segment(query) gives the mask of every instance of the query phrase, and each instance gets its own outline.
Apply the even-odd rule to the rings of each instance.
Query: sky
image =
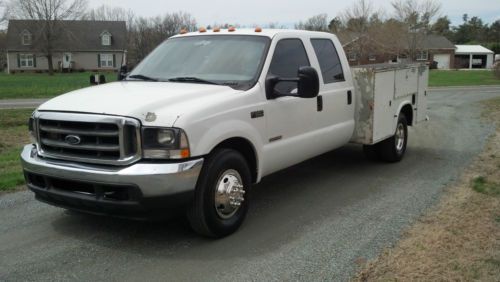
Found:
[[[248,1],[198,0],[139,0],[89,0],[90,7],[97,7],[103,4],[111,6],[116,6],[133,10],[137,16],[155,16],[170,12],[184,11],[190,13],[197,21],[199,26],[210,25],[217,23],[237,23],[248,26],[257,25],[264,26],[272,22],[277,22],[283,25],[291,27],[297,22],[321,13],[326,13],[332,19],[355,1],[323,0],[252,0]],[[462,16],[465,12],[471,16],[479,16],[485,23],[490,23],[500,18],[500,0],[441,0],[441,15],[447,15],[455,26],[462,23]],[[391,12],[390,0],[372,0],[374,7],[385,11],[389,16]]]

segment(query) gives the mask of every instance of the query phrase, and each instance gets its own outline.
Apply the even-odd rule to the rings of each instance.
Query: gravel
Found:
[[[410,130],[410,140],[407,155],[401,163],[395,165],[366,161],[359,146],[349,145],[267,177],[253,189],[252,206],[245,223],[237,233],[227,238],[215,241],[202,238],[190,231],[184,218],[165,222],[139,222],[84,215],[66,211],[37,202],[31,192],[25,191],[0,196],[0,281],[57,281],[66,280],[87,281],[91,280],[130,281],[175,281],[294,280],[348,280],[356,271],[359,263],[375,257],[383,248],[395,244],[403,230],[438,200],[445,186],[456,179],[462,170],[482,148],[486,138],[492,131],[493,127],[480,121],[481,110],[478,101],[500,96],[500,88],[455,88],[451,90],[434,90],[429,93],[429,111],[430,121]]]

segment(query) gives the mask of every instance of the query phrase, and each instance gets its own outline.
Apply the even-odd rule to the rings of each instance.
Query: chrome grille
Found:
[[[83,162],[102,164],[123,165],[129,164],[139,159],[141,154],[140,145],[140,124],[137,120],[129,118],[100,115],[67,113],[42,112],[38,112],[35,116],[37,136],[37,145],[41,156],[53,158]]]

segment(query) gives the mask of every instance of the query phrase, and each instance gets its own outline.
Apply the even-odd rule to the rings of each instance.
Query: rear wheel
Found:
[[[194,200],[188,212],[188,218],[193,229],[197,232],[205,236],[218,238],[226,236],[236,231],[240,226],[244,220],[249,206],[248,196],[251,183],[251,177],[249,169],[245,159],[239,152],[229,149],[218,149],[211,153],[208,157],[201,172],[196,188]]]
[[[378,157],[382,160],[389,162],[396,162],[400,161],[403,157],[406,151],[408,136],[407,120],[404,114],[400,113],[397,124],[395,134],[391,137],[383,141],[376,145],[377,147]]]

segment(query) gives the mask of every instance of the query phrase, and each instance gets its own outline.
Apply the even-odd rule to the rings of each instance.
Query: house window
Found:
[[[368,56],[368,60],[371,61],[376,61],[376,55],[374,54],[369,54]]]
[[[356,61],[357,59],[357,54],[354,52],[349,52],[348,55],[348,60],[351,61]]]
[[[33,54],[20,54],[19,60],[20,66],[21,67],[27,68],[30,67],[34,67],[34,58]]]
[[[106,33],[107,34],[103,34],[101,38],[102,42],[102,45],[105,46],[110,46],[111,44],[111,35]]]
[[[32,38],[31,34],[27,31],[25,30],[22,35],[22,44],[25,45],[31,45],[32,43]]]
[[[428,60],[428,51],[424,50],[420,51],[417,51],[416,56],[416,60],[419,61],[424,61]]]
[[[112,68],[114,64],[113,63],[113,55],[111,54],[100,54],[100,66],[103,68]]]

